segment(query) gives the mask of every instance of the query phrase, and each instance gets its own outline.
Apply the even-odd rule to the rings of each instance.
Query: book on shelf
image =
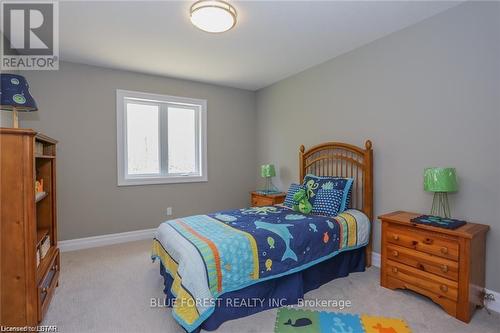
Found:
[[[48,234],[43,240],[40,246],[41,258],[42,259],[45,257],[48,252],[50,248],[50,237]]]
[[[35,142],[35,154],[39,155],[43,155],[44,153],[44,147],[43,143],[39,142]]]
[[[35,202],[37,202],[41,200],[47,196],[47,192],[38,192],[36,193],[35,194]]]

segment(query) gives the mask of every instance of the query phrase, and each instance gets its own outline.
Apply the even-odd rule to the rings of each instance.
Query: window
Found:
[[[118,168],[118,185],[135,185],[207,181],[206,150],[206,101],[202,100],[122,90],[117,90],[117,146]]]

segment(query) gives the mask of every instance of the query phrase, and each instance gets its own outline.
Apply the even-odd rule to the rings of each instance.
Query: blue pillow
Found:
[[[302,188],[304,188],[302,186],[294,183],[292,183],[289,188],[283,204],[288,207],[291,208],[293,208],[293,206],[299,204],[293,198],[296,193]]]
[[[315,204],[314,205],[312,211],[313,214],[325,215],[330,216],[338,216],[341,205],[344,191],[335,189],[331,190],[319,189],[316,194]]]
[[[307,174],[304,178],[304,182],[303,185],[308,193],[310,203],[314,206],[316,198],[317,192],[321,189],[328,190],[332,190],[334,189],[343,191],[343,195],[341,205],[338,212],[342,212],[349,207],[350,203],[350,195],[351,189],[353,182],[353,178],[329,177],[319,177],[311,174]]]

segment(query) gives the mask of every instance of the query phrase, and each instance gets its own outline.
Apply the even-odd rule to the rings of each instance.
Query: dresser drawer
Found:
[[[447,298],[441,296],[425,289],[419,287],[414,284],[408,283],[395,278],[391,276],[387,276],[387,281],[388,287],[393,288],[401,288],[411,290],[415,292],[430,298],[433,301],[443,307],[446,312],[455,317],[457,314],[457,302]]]
[[[430,273],[424,272],[414,268],[391,260],[387,260],[386,269],[386,274],[413,286],[426,290],[442,297],[445,297],[454,301],[457,301],[458,297],[458,283]]]
[[[423,271],[441,276],[458,282],[458,262],[451,260],[439,257],[415,250],[392,244],[386,244],[386,250],[387,259],[399,262]]]
[[[44,315],[47,310],[49,304],[52,297],[58,281],[60,266],[60,262],[59,251],[58,249],[52,260],[46,273],[40,282],[38,286],[38,320],[41,321]]]
[[[459,253],[459,245],[457,240],[432,232],[425,232],[412,228],[402,227],[394,225],[390,225],[386,231],[386,236],[387,242],[427,253],[441,257],[458,261]]]

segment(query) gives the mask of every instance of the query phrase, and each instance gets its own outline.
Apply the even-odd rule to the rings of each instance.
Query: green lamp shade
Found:
[[[458,185],[457,181],[456,172],[454,168],[426,168],[424,171],[424,190],[430,192],[454,192],[458,190]]]
[[[265,164],[261,166],[261,177],[266,178],[268,178],[276,176],[276,173],[275,168],[273,164]]]

